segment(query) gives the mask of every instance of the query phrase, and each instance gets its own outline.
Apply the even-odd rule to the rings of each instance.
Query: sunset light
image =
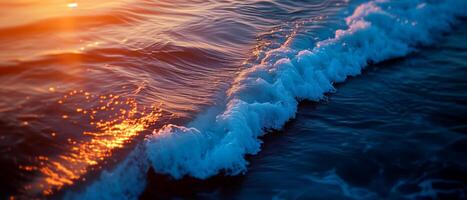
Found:
[[[68,138],[67,142],[69,146],[69,150],[52,157],[42,156],[37,157],[38,165],[20,166],[21,169],[28,171],[37,171],[43,173],[32,184],[25,186],[25,190],[36,191],[42,191],[43,194],[48,196],[62,187],[71,185],[76,181],[81,181],[82,176],[90,171],[95,170],[102,166],[104,160],[112,155],[115,149],[122,148],[131,141],[132,138],[156,123],[162,114],[162,111],[155,106],[140,108],[134,99],[124,98],[114,94],[104,95],[96,95],[80,90],[72,90],[56,102],[61,106],[68,106],[70,101],[76,101],[87,102],[93,104],[97,103],[95,107],[90,107],[83,104],[82,107],[89,107],[85,110],[78,107],[75,114],[67,115],[62,115],[63,123],[70,120],[72,116],[89,120],[90,128],[82,133],[82,137],[88,138],[84,141],[81,141]],[[52,135],[65,135],[68,133],[53,132]]]

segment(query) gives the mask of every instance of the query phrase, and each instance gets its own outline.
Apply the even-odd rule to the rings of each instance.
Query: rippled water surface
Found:
[[[108,2],[95,1],[29,0],[0,2],[0,96],[0,129],[2,133],[0,143],[2,173],[1,190],[2,198],[10,194],[39,195],[50,195],[78,181],[86,181],[87,177],[118,160],[120,150],[122,155],[135,139],[168,122],[177,124],[185,122],[205,107],[212,104],[223,95],[222,91],[226,89],[241,69],[258,62],[265,50],[282,45],[293,34],[310,34],[310,30],[323,27],[325,17],[337,12],[344,3],[339,1],[206,1],[123,0]]]

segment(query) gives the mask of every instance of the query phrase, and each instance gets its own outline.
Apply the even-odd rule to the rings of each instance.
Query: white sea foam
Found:
[[[261,64],[245,70],[237,77],[232,87],[228,92],[227,106],[222,112],[210,119],[190,124],[191,128],[169,125],[156,132],[146,140],[146,151],[151,164],[158,172],[167,173],[177,178],[187,175],[205,179],[222,171],[232,174],[245,173],[247,162],[244,157],[247,154],[256,154],[260,149],[261,140],[257,138],[270,129],[279,129],[295,115],[299,101],[304,99],[316,101],[321,99],[325,93],[334,91],[333,83],[345,81],[346,77],[360,74],[362,69],[370,63],[374,63],[397,57],[404,56],[414,51],[417,46],[429,44],[442,33],[448,30],[456,17],[467,14],[466,1],[460,0],[432,1],[410,0],[392,1],[374,1],[360,5],[346,20],[348,28],[344,30],[336,30],[335,37],[320,42],[313,49],[298,51],[285,46],[269,52]]]
[[[400,0],[394,1],[376,0],[358,6],[352,15],[346,18],[347,28],[343,30],[337,30],[333,38],[319,42],[308,50],[299,50],[284,46],[268,52],[260,64],[244,70],[236,79],[232,87],[227,93],[226,105],[214,108],[207,114],[203,115],[185,127],[173,125],[168,125],[148,136],[143,145],[143,153],[126,158],[143,163],[136,166],[134,162],[124,162],[112,172],[105,172],[99,181],[91,185],[80,195],[69,195],[70,198],[85,198],[92,199],[96,197],[102,199],[118,196],[135,199],[145,181],[143,177],[148,164],[158,172],[168,174],[176,178],[180,178],[186,175],[204,179],[222,172],[233,175],[246,172],[248,162],[244,159],[246,154],[257,154],[261,146],[260,136],[270,129],[279,129],[295,115],[299,101],[304,99],[315,101],[322,99],[325,93],[334,91],[333,83],[345,81],[346,77],[360,74],[362,69],[369,64],[407,55],[421,45],[428,45],[436,40],[443,33],[449,30],[456,17],[467,16],[467,0],[457,0],[432,1],[426,0]],[[110,196],[93,196],[93,193],[101,193],[112,188]],[[106,180],[118,178],[118,182]]]

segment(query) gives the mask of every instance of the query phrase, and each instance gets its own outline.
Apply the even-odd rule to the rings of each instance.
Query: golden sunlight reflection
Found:
[[[26,191],[40,192],[45,195],[49,195],[65,186],[70,185],[79,180],[84,180],[83,176],[91,170],[101,168],[106,158],[109,158],[115,150],[121,148],[139,134],[157,121],[161,116],[162,111],[159,105],[154,105],[147,107],[139,106],[135,99],[122,97],[114,94],[102,95],[92,94],[83,90],[73,90],[63,96],[61,99],[57,100],[57,104],[63,106],[73,99],[85,103],[84,105],[94,103],[92,107],[84,107],[83,104],[69,103],[74,105],[74,113],[61,115],[62,120],[72,122],[73,118],[88,119],[91,130],[82,132],[82,138],[76,140],[69,138],[67,140],[69,150],[64,153],[51,157],[41,156],[37,157],[38,164],[34,166],[20,166],[21,169],[28,171],[38,171],[42,175],[24,188]],[[50,136],[55,137],[61,133],[52,132]],[[54,92],[56,88],[50,87],[49,91]]]
[[[0,50],[0,63],[7,61],[11,63],[34,60],[42,56],[63,54],[81,52],[97,46],[95,38],[110,32],[91,34],[89,30],[99,31],[103,27],[126,24],[127,20],[120,16],[116,9],[125,5],[132,0],[99,1],[85,0],[16,0],[3,3],[0,1],[0,30],[0,42],[4,44]],[[110,41],[114,37],[108,37]],[[37,42],[38,38],[41,42]],[[15,38],[13,41],[11,37]]]

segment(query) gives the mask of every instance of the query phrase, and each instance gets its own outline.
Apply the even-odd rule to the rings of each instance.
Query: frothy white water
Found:
[[[145,182],[144,176],[150,164],[157,172],[169,174],[175,178],[180,178],[186,175],[204,179],[222,172],[233,175],[246,172],[248,162],[245,159],[245,155],[259,153],[261,144],[259,137],[271,129],[279,129],[295,115],[299,100],[308,100],[317,101],[323,98],[325,93],[334,91],[333,83],[345,81],[346,77],[360,74],[362,69],[369,64],[407,55],[415,50],[417,46],[430,44],[450,28],[458,17],[467,16],[467,0],[457,0],[432,1],[426,0],[402,0],[394,1],[376,0],[358,6],[352,15],[346,18],[347,29],[335,31],[335,37],[320,42],[309,50],[298,50],[285,46],[268,52],[260,64],[245,70],[237,77],[232,87],[227,93],[227,98],[224,106],[215,107],[185,127],[173,125],[168,125],[147,137],[139,153],[134,153],[112,172],[105,172],[97,182],[91,185],[80,195],[68,195],[69,198],[107,199],[119,196],[124,199],[137,198]]]
[[[449,29],[456,16],[467,14],[466,1],[459,0],[435,1],[428,3],[424,1],[406,0],[408,1],[374,1],[361,5],[345,20],[348,26],[347,30],[336,30],[334,38],[319,42],[316,47],[311,50],[298,51],[285,46],[269,52],[260,65],[255,66],[242,72],[228,92],[227,106],[219,115],[193,124],[191,128],[169,125],[148,137],[146,143],[146,151],[151,164],[158,172],[167,173],[177,178],[188,175],[204,179],[223,171],[233,175],[246,171],[247,161],[243,158],[247,154],[254,154],[259,151],[261,142],[258,137],[264,134],[266,130],[280,128],[295,115],[299,101],[304,99],[317,101],[321,99],[325,93],[334,91],[333,83],[345,81],[346,77],[360,74],[362,69],[369,64],[409,54],[419,45],[426,45],[430,43],[443,32]]]

